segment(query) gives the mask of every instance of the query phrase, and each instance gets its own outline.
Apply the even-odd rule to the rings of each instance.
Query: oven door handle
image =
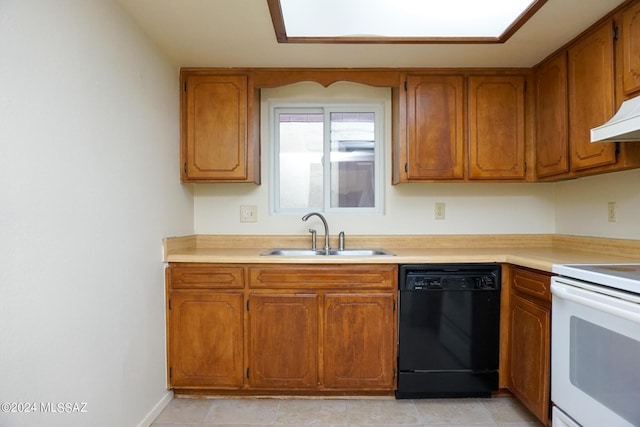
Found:
[[[640,308],[637,304],[595,292],[588,291],[572,286],[554,282],[551,286],[552,293],[558,297],[564,299],[622,318],[626,319],[635,323],[640,324]]]

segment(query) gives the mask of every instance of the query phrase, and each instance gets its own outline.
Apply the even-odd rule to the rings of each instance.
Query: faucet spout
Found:
[[[324,239],[324,250],[327,255],[330,249],[329,244],[329,229],[328,224],[326,220],[323,215],[317,212],[312,212],[307,214],[302,217],[302,220],[306,222],[311,216],[316,216],[320,218],[323,223],[324,227],[325,234]]]

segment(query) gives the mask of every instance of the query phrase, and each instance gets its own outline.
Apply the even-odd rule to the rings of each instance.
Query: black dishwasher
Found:
[[[396,393],[397,398],[424,398],[490,396],[498,387],[500,293],[501,269],[498,263],[462,263],[458,264],[425,264],[399,265],[399,280],[398,387]]]

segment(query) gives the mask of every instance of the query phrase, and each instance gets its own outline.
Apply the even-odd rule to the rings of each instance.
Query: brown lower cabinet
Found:
[[[193,392],[310,394],[391,394],[395,388],[396,343],[397,265],[252,265],[244,266],[171,263],[167,272],[167,315],[169,386],[179,392]]]
[[[511,267],[510,333],[510,354],[509,387],[512,392],[543,424],[549,424],[550,382],[550,331],[551,309],[550,274],[542,272],[518,267]]]
[[[317,294],[251,294],[249,298],[250,336],[248,380],[250,386],[272,388],[315,388],[318,384],[318,315],[319,299]]]
[[[395,309],[395,299],[393,291],[379,293],[350,293],[328,294],[324,295],[323,362],[324,386],[328,388],[378,388],[395,389],[395,349],[396,345],[394,313]]]
[[[397,299],[397,265],[252,265],[171,263],[167,271],[168,384],[178,393],[285,394],[392,394],[396,387]],[[550,373],[550,274],[521,267],[510,266],[509,347],[508,387],[519,400],[544,423],[548,424]]]
[[[177,290],[171,293],[171,305],[168,315],[170,330],[169,350],[170,366],[170,381],[173,387],[238,387],[242,385],[244,376],[243,363],[243,293],[235,293]]]

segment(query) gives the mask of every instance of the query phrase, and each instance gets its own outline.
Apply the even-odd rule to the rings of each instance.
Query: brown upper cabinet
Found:
[[[464,149],[464,76],[410,75],[407,79],[407,145],[404,169],[406,181],[413,181],[443,179],[464,179],[463,153]]]
[[[569,127],[570,153],[571,169],[577,171],[594,167],[616,164],[616,143],[603,143],[591,144],[590,129],[602,124],[611,118],[614,113],[614,30],[612,20],[607,20],[593,31],[568,48]]]
[[[469,179],[501,179],[524,180],[526,175],[525,140],[525,78],[521,76],[470,76],[469,82]]]
[[[567,67],[567,59],[566,52],[563,52],[538,67],[535,74],[536,88],[536,142],[535,146],[536,158],[536,176],[541,178],[569,172],[568,122]]]
[[[259,164],[259,149],[253,125],[254,121],[253,116],[254,103],[249,89],[248,74],[207,74],[182,72],[181,77],[182,90],[181,167],[181,178],[183,182],[247,182],[260,183]]]
[[[640,2],[636,2],[622,12],[622,24],[618,31],[622,41],[623,61],[623,87],[625,95],[631,94],[640,90]]]
[[[525,122],[525,75],[505,75],[490,72],[482,75],[425,75],[409,74],[406,80],[406,131],[396,142],[394,169],[394,183],[444,180],[448,181],[485,180],[510,180],[521,181],[526,179]]]
[[[241,182],[260,183],[260,90],[309,80],[327,86],[339,81],[349,81],[379,87],[391,87],[392,141],[393,148],[392,183],[444,181],[465,182],[478,180],[523,182],[568,179],[589,175],[640,167],[640,143],[590,143],[590,130],[607,122],[624,99],[640,94],[640,0],[626,2],[532,69],[375,69],[251,68],[225,69],[187,68],[181,70],[181,178],[183,182]],[[535,83],[535,89],[527,90],[528,82]]]
[[[622,76],[614,74],[617,65],[624,61],[619,57],[624,48],[615,43],[615,27],[613,19],[606,19],[570,45],[543,62],[533,70],[536,84],[536,109],[535,128],[536,180],[563,179],[632,168],[640,166],[640,146],[636,143],[591,143],[590,130],[609,120],[622,100],[616,103],[616,80],[622,83]]]

